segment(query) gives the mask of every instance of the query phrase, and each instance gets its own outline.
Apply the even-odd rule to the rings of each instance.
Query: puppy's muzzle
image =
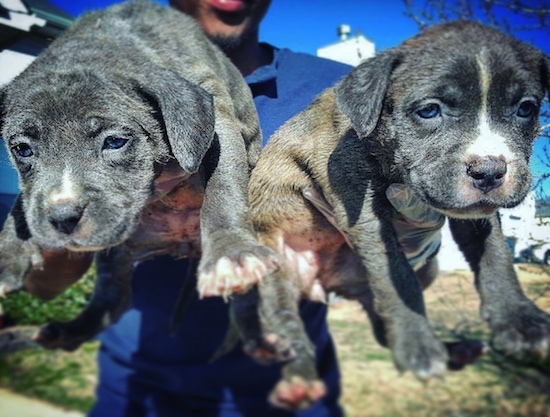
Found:
[[[69,235],[75,230],[84,212],[84,208],[77,205],[66,203],[51,206],[47,215],[47,220],[54,228],[57,231],[64,234]]]
[[[468,162],[466,170],[469,177],[471,177],[473,185],[484,193],[487,193],[492,190],[499,187],[503,184],[507,170],[507,164],[503,159],[490,156],[484,157],[476,158]]]

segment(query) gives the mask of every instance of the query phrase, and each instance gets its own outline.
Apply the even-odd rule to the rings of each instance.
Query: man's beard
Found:
[[[243,38],[240,36],[216,35],[208,35],[209,39],[215,44],[219,46],[224,52],[228,53],[236,49],[241,45]]]

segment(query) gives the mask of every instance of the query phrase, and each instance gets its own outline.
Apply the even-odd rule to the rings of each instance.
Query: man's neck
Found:
[[[270,64],[272,58],[267,50],[260,45],[256,37],[252,37],[245,40],[236,48],[227,52],[227,55],[233,63],[239,70],[243,76],[249,75],[261,66]]]

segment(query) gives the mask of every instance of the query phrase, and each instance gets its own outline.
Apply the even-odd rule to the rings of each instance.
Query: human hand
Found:
[[[416,269],[420,268],[429,258],[435,254],[441,243],[441,228],[444,224],[445,220],[445,216],[432,208],[421,200],[407,185],[398,183],[393,183],[386,189],[386,196],[396,211],[396,214],[393,219],[394,227],[398,236],[399,241],[409,262]]]
[[[54,298],[66,290],[71,285],[80,279],[90,266],[93,259],[93,253],[75,253],[64,250],[56,251],[48,251],[44,250],[42,253],[44,260],[44,268],[33,270],[24,278],[24,285],[27,291],[37,297],[44,300],[49,300]]]

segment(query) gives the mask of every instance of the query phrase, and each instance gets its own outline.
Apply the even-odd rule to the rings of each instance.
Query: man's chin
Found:
[[[214,34],[216,35],[208,35],[208,37],[211,41],[222,49],[226,53],[236,49],[241,45],[242,41],[242,36],[232,35]]]

